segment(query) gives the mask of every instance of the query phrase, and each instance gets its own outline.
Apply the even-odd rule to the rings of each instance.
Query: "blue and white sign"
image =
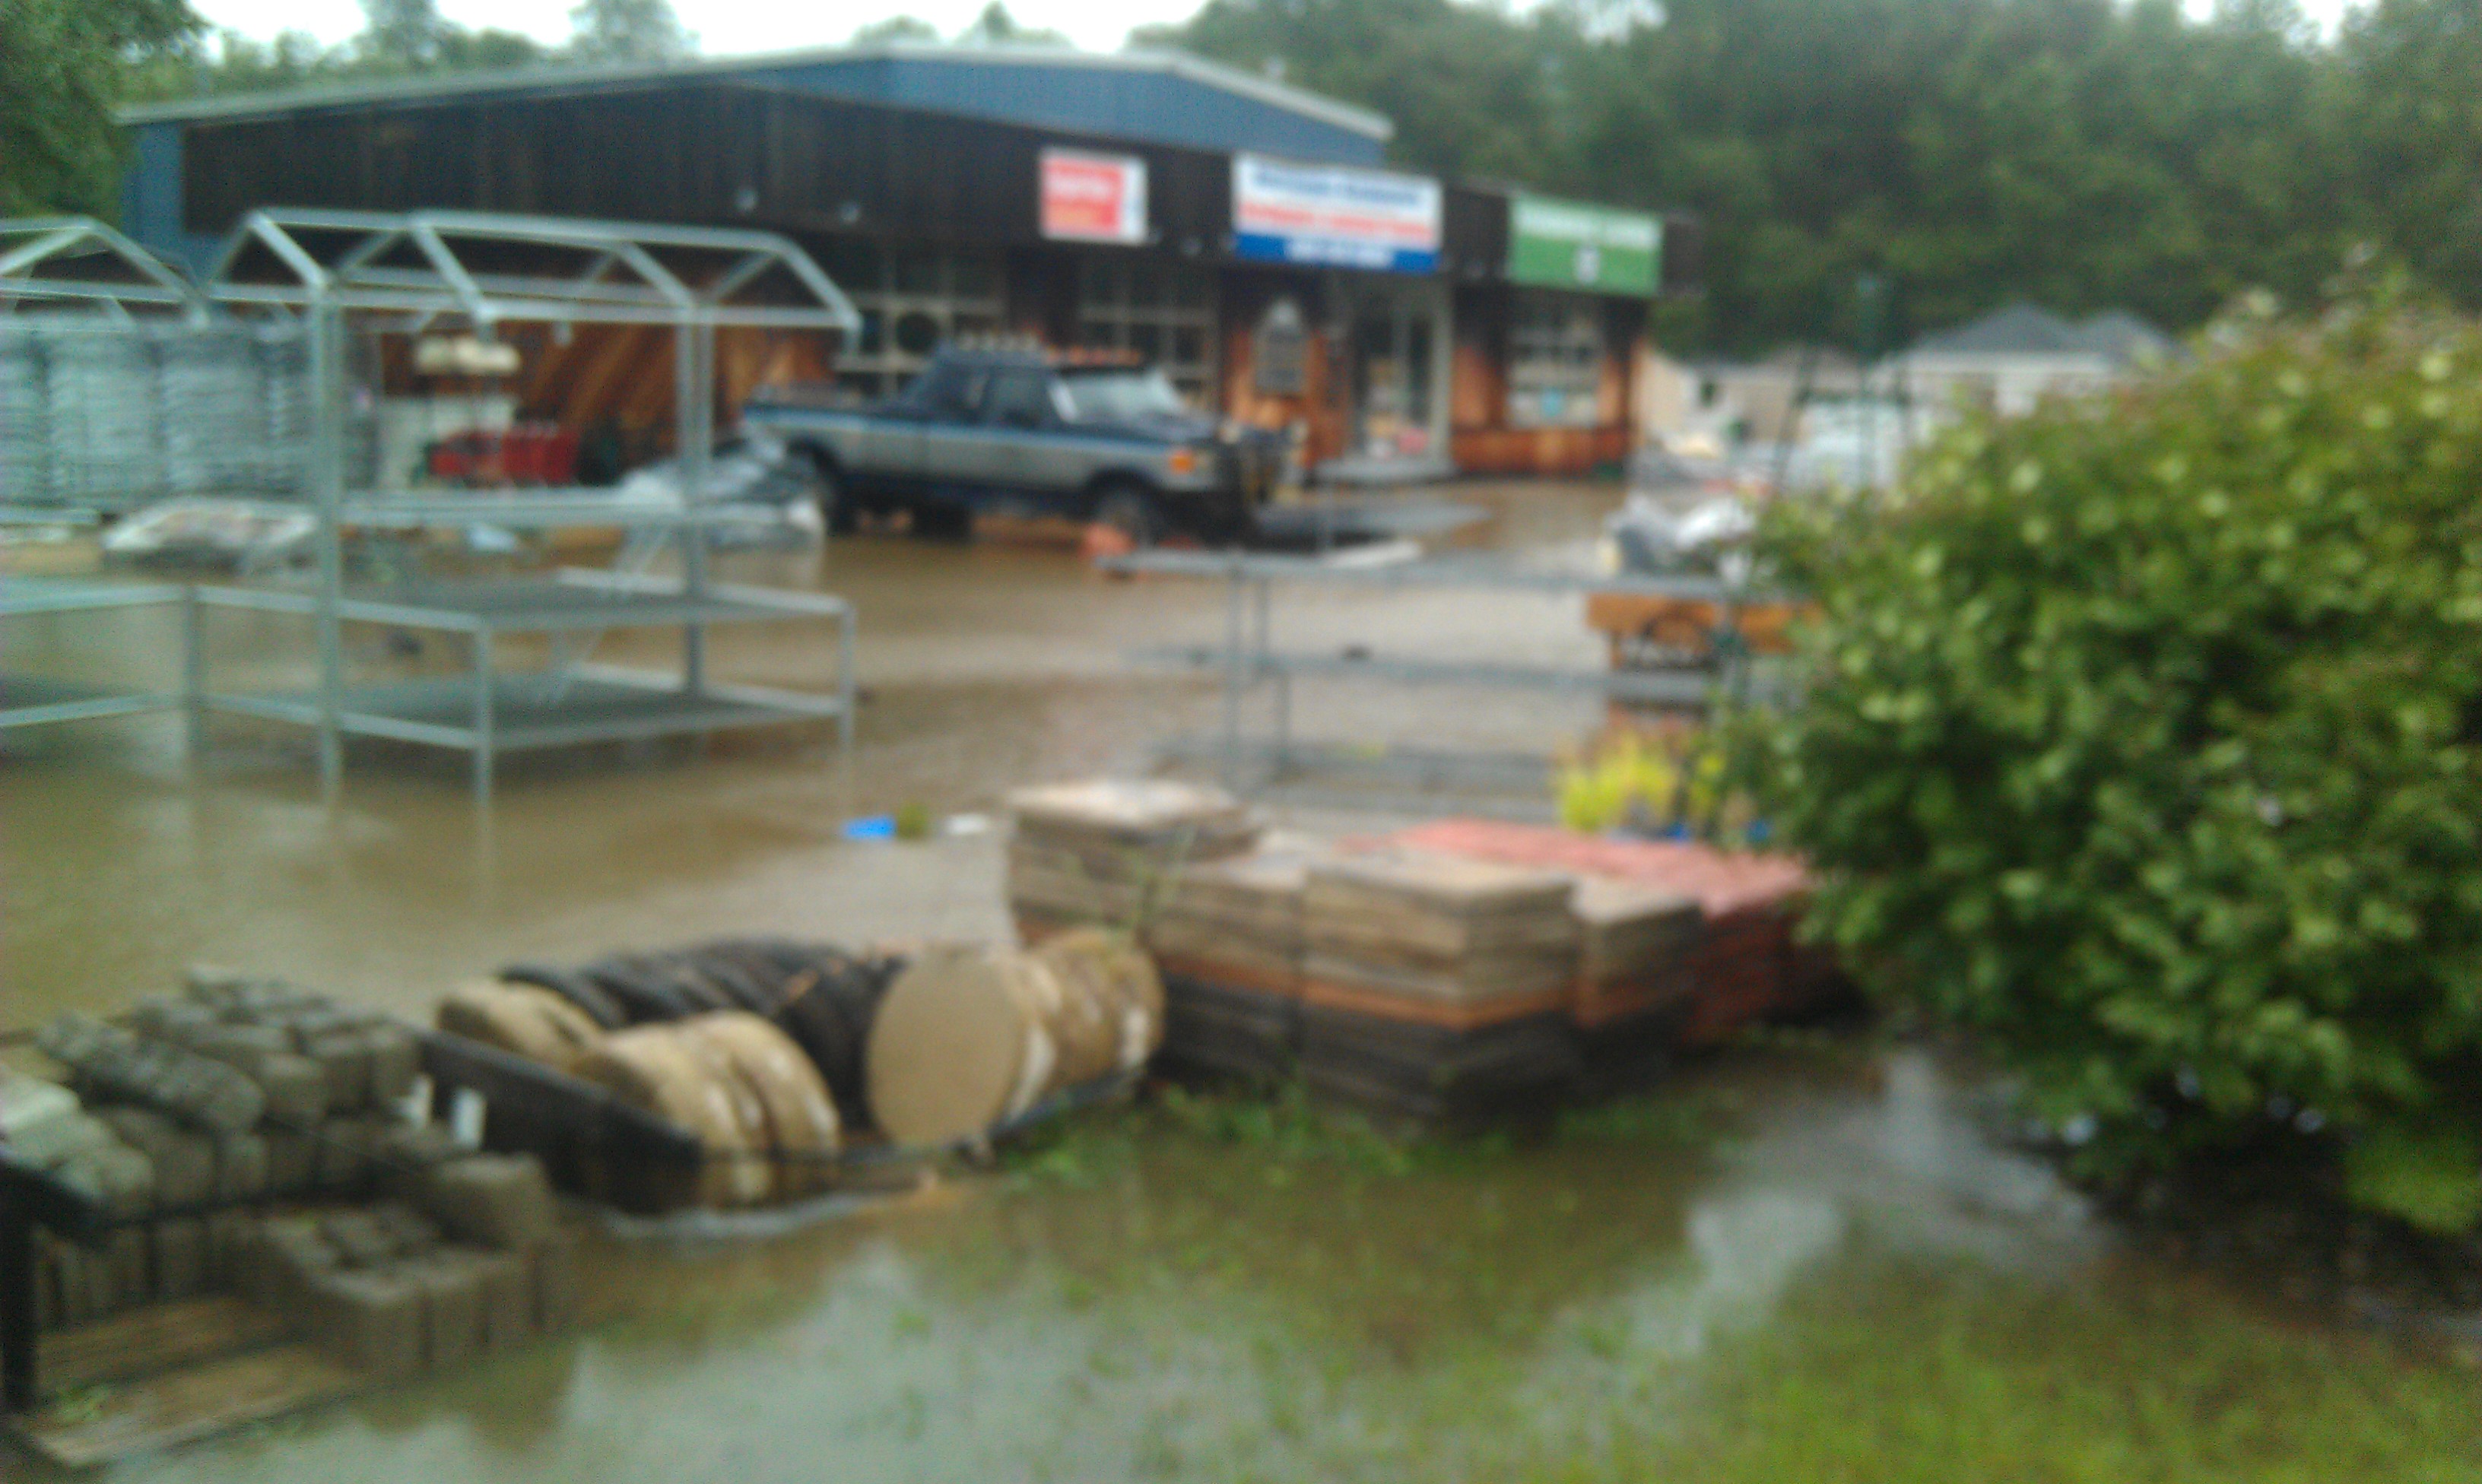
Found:
[[[1297,164],[1246,154],[1232,158],[1234,254],[1244,259],[1419,273],[1437,271],[1441,233],[1441,188],[1437,180],[1351,168]]]

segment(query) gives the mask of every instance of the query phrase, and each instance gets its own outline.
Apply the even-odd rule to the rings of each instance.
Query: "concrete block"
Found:
[[[529,1155],[472,1155],[436,1166],[425,1188],[424,1210],[448,1235],[460,1241],[505,1250],[530,1248],[545,1238],[554,1229],[555,1215],[550,1190],[539,1161]]]
[[[396,1255],[400,1257],[422,1256],[441,1245],[442,1235],[436,1225],[407,1205],[391,1201],[372,1208],[370,1214],[390,1242]]]
[[[321,1221],[321,1233],[337,1257],[339,1266],[349,1269],[380,1268],[393,1262],[399,1254],[395,1237],[374,1213],[366,1210],[353,1210],[329,1214]]]
[[[208,1136],[183,1128],[165,1115],[151,1109],[121,1106],[97,1109],[95,1116],[107,1124],[123,1143],[146,1155],[151,1162],[156,1205],[171,1210],[202,1205],[214,1196],[217,1168],[214,1141]]]
[[[109,1235],[105,1251],[110,1263],[115,1309],[126,1308],[146,1302],[153,1297],[154,1278],[151,1267],[151,1254],[147,1232],[142,1225],[118,1229]]]
[[[206,1239],[206,1280],[211,1288],[239,1290],[243,1285],[244,1255],[255,1237],[262,1222],[247,1212],[228,1211],[210,1214],[204,1221]]]
[[[332,1117],[321,1125],[313,1135],[314,1166],[313,1185],[320,1191],[338,1195],[355,1192],[367,1182],[370,1172],[370,1147],[374,1130],[361,1119]]]
[[[264,1095],[267,1122],[290,1130],[305,1130],[317,1126],[329,1113],[329,1088],[326,1071],[318,1061],[287,1050],[260,1056],[250,1069]]]
[[[299,1315],[317,1280],[339,1269],[340,1260],[315,1216],[290,1216],[271,1219],[259,1225],[253,1237],[246,1239],[239,1254],[239,1288],[252,1302],[279,1312]]]
[[[473,1250],[449,1247],[399,1263],[394,1271],[416,1287],[422,1295],[425,1341],[424,1357],[427,1367],[437,1369],[464,1364],[483,1348],[482,1277],[471,1260]]]
[[[372,1054],[368,1038],[347,1028],[304,1038],[301,1053],[320,1065],[328,1082],[328,1103],[330,1115],[360,1110],[370,1105]]]
[[[527,1255],[466,1248],[472,1254],[481,1291],[483,1348],[488,1353],[501,1353],[522,1347],[536,1336],[533,1263]]]
[[[410,1030],[401,1026],[383,1023],[362,1032],[370,1053],[369,1096],[373,1105],[387,1107],[403,1102],[412,1091],[420,1075],[419,1044]]]
[[[268,1193],[270,1175],[269,1151],[264,1137],[251,1132],[220,1135],[215,1144],[215,1195],[219,1201],[230,1203],[259,1200]]]
[[[112,1217],[133,1220],[150,1213],[155,1207],[153,1163],[149,1158],[114,1138],[84,1150],[55,1170],[62,1180],[103,1205]]]
[[[533,1248],[530,1253],[534,1279],[534,1317],[537,1330],[544,1335],[565,1332],[576,1323],[582,1300],[577,1267],[575,1242],[567,1233],[555,1231]]]
[[[277,1027],[225,1022],[192,1039],[189,1046],[198,1054],[224,1063],[252,1076],[259,1061],[266,1056],[292,1053],[293,1037]]]
[[[374,1141],[373,1156],[380,1190],[391,1199],[419,1203],[434,1168],[467,1153],[443,1127],[430,1124],[397,1124],[383,1130]]]
[[[414,1373],[422,1365],[425,1338],[424,1306],[420,1289],[402,1277],[387,1270],[322,1273],[312,1284],[306,1308],[317,1341],[342,1362],[376,1376],[392,1377]]]
[[[315,1183],[316,1154],[310,1133],[272,1129],[260,1135],[267,1158],[267,1188],[272,1195],[292,1196],[307,1191]]]
[[[206,1224],[202,1219],[191,1218],[154,1223],[149,1230],[154,1298],[164,1301],[189,1298],[205,1291],[208,1286],[208,1251]]]

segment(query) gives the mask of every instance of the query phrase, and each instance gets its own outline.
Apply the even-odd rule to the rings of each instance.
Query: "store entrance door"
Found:
[[[1430,280],[1364,278],[1346,284],[1341,295],[1347,315],[1348,388],[1352,401],[1347,419],[1348,444],[1337,473],[1367,470],[1367,477],[1421,477],[1446,469],[1446,396],[1447,301],[1443,285]]]

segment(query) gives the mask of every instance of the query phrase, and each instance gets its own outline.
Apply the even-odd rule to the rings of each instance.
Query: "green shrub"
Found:
[[[2021,1073],[2035,1111],[2071,1133],[2090,1173],[2120,1176],[2282,1134],[2340,1155],[2346,1197],[2434,1229],[2470,1226],[2482,1203],[2482,334],[2461,321],[2363,302],[2310,325],[2229,325],[2200,362],[2119,393],[1958,430],[1925,456],[1899,492],[1785,513],[1772,532],[1777,561],[1821,602],[1807,703],[1769,733],[1773,822],[1823,871],[1812,928],[1842,946],[1878,989],[1968,1029]]]

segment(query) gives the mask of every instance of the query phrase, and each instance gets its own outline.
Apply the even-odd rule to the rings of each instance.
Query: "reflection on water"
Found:
[[[1076,1178],[978,1179],[944,1205],[861,1215],[751,1243],[598,1242],[600,1323],[568,1341],[120,1470],[126,1479],[658,1481],[1469,1477],[1602,1456],[1684,1416],[1712,1353],[1771,1319],[1805,1283],[1868,1283],[1874,1261],[1913,1260],[2045,1286],[2076,1281],[2104,1247],[2098,1229],[2046,1170],[1985,1140],[1930,1056],[1900,1051],[1859,1068],[1730,1056],[1683,1080],[1680,1106],[1727,1110],[1725,1141],[1587,1135],[1401,1169],[1291,1160],[1105,1114]],[[1214,685],[1127,669],[1125,648],[1217,638],[1221,593],[1197,584],[1101,582],[1058,553],[858,540],[821,558],[733,557],[731,577],[817,584],[857,597],[867,690],[858,756],[841,766],[820,735],[521,760],[485,819],[469,809],[456,762],[387,750],[358,754],[335,809],[318,803],[301,735],[226,727],[194,777],[169,726],[146,722],[16,740],[0,774],[7,952],[0,1023],[25,1025],[66,1005],[115,1009],[201,959],[249,966],[419,1016],[449,982],[504,964],[753,930],[846,939],[1004,934],[995,838],[870,846],[839,840],[844,818],[915,799],[937,810],[988,810],[1017,782],[1138,766],[1154,740],[1213,717]],[[1457,648],[1529,662],[1598,663],[1573,598],[1307,591],[1279,612],[1280,642]],[[1450,744],[1555,748],[1598,720],[1591,704],[1332,685],[1296,694],[1303,731]],[[1531,550],[1576,539],[1612,495],[1531,493],[1509,504],[1496,538]],[[719,637],[718,668],[779,684],[819,678],[817,640],[791,633]],[[129,633],[61,624],[11,654],[151,663]],[[219,663],[275,668],[290,662],[274,628],[220,635]]]
[[[311,1480],[437,1476],[485,1480],[1049,1480],[1460,1477],[1603,1453],[1624,1438],[1658,1434],[1695,1399],[1697,1366],[1717,1340],[1766,1321],[1793,1284],[1855,1254],[1990,1258],[2000,1249],[1935,1222],[1888,1222],[1930,1184],[1962,1192],[1992,1150],[1954,1110],[1929,1061],[1901,1053],[1878,1076],[1815,1075],[1816,1068],[1726,1064],[1695,1075],[1680,1096],[1746,1109],[1721,1151],[1585,1135],[1390,1171],[1343,1162],[1279,1164],[1249,1144],[1212,1144],[1130,1118],[1148,1136],[1114,1141],[1074,1179],[980,1179],[946,1203],[844,1219],[753,1246],[629,1240],[597,1252],[604,1320],[583,1340],[125,1470],[126,1478]],[[2071,1202],[1984,1213],[2059,1277],[2088,1241]],[[1895,1153],[1925,1134],[1949,1153],[1926,1167]]]

